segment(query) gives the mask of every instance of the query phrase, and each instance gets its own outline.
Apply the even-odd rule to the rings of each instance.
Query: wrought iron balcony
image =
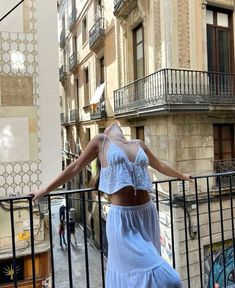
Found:
[[[62,83],[67,77],[67,69],[66,65],[62,65],[59,70],[59,79]]]
[[[72,72],[74,72],[76,69],[79,63],[79,55],[77,51],[74,51],[70,57],[69,58],[69,70]]]
[[[76,9],[73,8],[71,14],[69,16],[68,22],[68,26],[70,31],[72,30],[76,21]]]
[[[89,35],[89,45],[90,49],[96,52],[103,44],[104,42],[105,31],[104,26],[104,19],[103,17],[99,17],[91,29],[90,28]]]
[[[105,102],[103,98],[93,107],[91,112],[90,115],[91,120],[95,120],[108,118],[107,117],[107,115],[105,106]]]
[[[235,74],[230,74],[211,72],[189,70],[171,69],[163,69],[150,75],[135,81],[115,91],[114,92],[114,111],[116,116],[120,116],[129,114],[131,116],[173,111],[208,111],[212,105],[220,105],[224,107],[231,105],[235,105]]]
[[[62,125],[67,125],[68,123],[68,118],[63,111],[62,113],[60,113],[61,126]]]
[[[109,205],[98,192],[88,188],[68,191],[59,191],[51,193],[45,199],[47,204],[48,212],[44,209],[33,212],[34,208],[31,196],[11,197],[0,197],[1,214],[10,222],[0,223],[5,226],[2,230],[0,245],[0,262],[1,268],[5,268],[7,264],[11,269],[11,273],[0,279],[0,286],[11,284],[15,287],[22,286],[27,282],[27,287],[42,287],[43,275],[40,274],[48,264],[52,283],[50,287],[59,287],[58,279],[63,272],[63,287],[71,287],[77,283],[82,287],[105,287],[105,272],[107,249],[107,240],[105,231],[106,215]],[[158,208],[161,233],[161,255],[180,273],[184,287],[216,287],[215,283],[222,287],[233,287],[235,283],[234,274],[235,258],[234,194],[235,188],[230,185],[225,190],[219,186],[217,190],[213,190],[212,185],[216,178],[224,177],[235,178],[235,172],[216,174],[197,177],[192,177],[194,183],[190,183],[176,179],[153,182],[155,192],[150,195]],[[58,238],[55,226],[55,218],[58,222],[58,216],[53,216],[54,212],[53,207],[63,195],[65,202],[65,206],[69,208],[77,203],[76,214],[80,229],[79,245],[83,245],[84,249],[76,250],[71,241],[70,231],[66,228],[66,236],[68,245],[65,253],[58,252],[57,244]],[[35,218],[41,214],[40,219],[47,219],[46,223],[49,247],[50,261],[46,264],[36,260],[38,251],[34,223]],[[19,225],[20,217],[13,211],[23,207],[26,211],[25,215],[29,215],[27,241],[21,243],[18,236],[18,229],[24,225]],[[96,208],[92,210],[92,217],[96,217],[92,228],[88,206],[91,201]],[[66,271],[57,265],[58,255],[61,262],[66,263]],[[24,252],[20,266],[18,262],[18,256],[26,246]],[[66,209],[66,219],[69,219],[69,209]],[[92,193],[95,198],[89,198],[87,193]],[[19,205],[19,201],[24,201],[24,206]],[[96,270],[92,269],[95,261]],[[93,235],[88,231],[94,231]],[[46,238],[40,240],[46,242]]]
[[[137,4],[137,0],[114,0],[114,15],[117,17],[125,17],[135,8]]]
[[[73,122],[75,123],[78,122],[79,118],[78,109],[74,109],[70,110],[70,123]]]
[[[225,159],[223,160],[215,160],[214,163],[214,169],[215,173],[224,173],[228,172],[235,171],[235,159]],[[226,176],[222,177],[221,177],[216,181],[216,185],[220,185],[223,187],[229,186],[230,178]],[[233,183],[232,183],[235,187],[235,179],[233,179]],[[219,182],[220,180],[220,184]]]
[[[65,30],[64,28],[61,32],[60,37],[60,48],[63,48],[65,46],[66,40],[66,35]]]

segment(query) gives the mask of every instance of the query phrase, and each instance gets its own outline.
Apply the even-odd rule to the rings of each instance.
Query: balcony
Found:
[[[91,112],[90,115],[91,120],[99,120],[107,118],[107,114],[105,106],[105,102],[106,101],[102,100],[98,102],[95,107],[93,107]]]
[[[74,25],[76,22],[76,9],[73,8],[68,20],[68,27],[70,31],[73,29]]]
[[[224,173],[232,171],[235,171],[235,159],[225,159],[223,160],[215,160],[214,163],[214,169],[215,173]],[[226,187],[230,185],[230,178],[226,176],[224,177],[222,177],[218,178],[216,182],[217,186],[221,185],[222,187]],[[234,177],[232,185],[235,186],[235,179]]]
[[[64,48],[66,41],[66,35],[65,30],[64,28],[61,32],[60,37],[60,48]]]
[[[59,79],[62,83],[66,78],[67,80],[67,75],[68,77],[67,72],[67,67],[64,65],[62,65],[59,70]]]
[[[79,61],[79,56],[78,52],[74,51],[70,57],[69,58],[69,68],[70,72],[76,72],[78,67]]]
[[[90,30],[89,33],[89,46],[92,51],[96,52],[103,46],[104,42],[105,33],[104,24],[104,19],[103,17],[99,17],[98,19]]]
[[[64,126],[68,125],[68,118],[63,111],[61,114],[60,112],[60,121],[62,126]]]
[[[79,121],[79,118],[78,109],[74,109],[70,110],[70,115],[69,120],[70,118],[70,123],[75,123]]]
[[[114,15],[117,17],[127,17],[130,13],[137,5],[137,0],[114,0]]]
[[[170,112],[205,111],[212,110],[216,108],[222,110],[229,110],[234,108],[235,102],[235,74],[228,74],[212,72],[207,72],[190,70],[168,69],[162,69],[148,76],[139,79],[115,91],[114,92],[114,112],[117,117],[129,117]]]
[[[82,287],[93,287],[100,288],[105,286],[105,271],[107,252],[107,240],[105,232],[106,214],[109,208],[109,203],[102,198],[99,192],[88,189],[54,192],[45,198],[47,209],[41,209],[38,205],[39,210],[33,212],[33,206],[30,196],[12,197],[1,197],[0,202],[5,219],[10,218],[4,225],[5,236],[9,239],[3,250],[3,235],[0,244],[1,253],[0,260],[0,266],[5,262],[5,251],[8,246],[8,265],[11,265],[13,277],[9,277],[0,283],[2,288],[11,283],[15,287],[24,284],[27,280],[27,287],[42,287],[43,278],[37,272],[39,262],[35,261],[38,252],[37,247],[38,243],[35,239],[34,226],[36,216],[44,220],[49,229],[44,236],[49,235],[50,275],[52,282],[52,287],[59,287],[58,279],[63,279],[63,287],[75,287],[77,282]],[[235,172],[227,172],[202,176],[193,178],[193,184],[176,179],[153,182],[155,192],[150,195],[158,207],[161,233],[161,255],[180,273],[183,283],[183,287],[215,287],[215,283],[222,287],[234,287],[235,281],[233,277],[235,262],[235,251],[234,208],[235,201],[234,196],[235,188],[230,185],[225,190],[220,186],[215,189],[214,184],[216,178],[227,177],[231,179],[235,178]],[[53,221],[59,217],[53,213],[58,213],[58,201],[63,197],[66,207],[76,206],[76,216],[79,226],[79,244],[85,248],[76,250],[70,238],[69,228],[65,230],[68,246],[65,253],[61,253],[58,244],[57,227]],[[24,201],[24,208],[29,218],[28,237],[26,242],[21,242],[17,236],[16,226],[19,220],[17,217],[18,213],[13,213],[13,208],[19,208],[19,201]],[[18,253],[23,249],[25,244],[27,248],[24,254],[22,269],[25,267],[21,274],[18,265]],[[92,215],[95,222],[91,222],[91,215],[88,208],[90,201],[95,205]],[[69,210],[67,209],[65,218],[69,219]],[[94,198],[89,197],[88,193],[92,193]],[[63,270],[58,264],[63,263]]]

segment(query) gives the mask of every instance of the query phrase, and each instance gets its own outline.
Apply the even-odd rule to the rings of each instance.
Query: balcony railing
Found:
[[[62,65],[59,70],[59,79],[61,82],[65,80],[67,77],[67,69],[66,65]]]
[[[234,219],[235,199],[234,195],[235,189],[232,184],[235,172],[230,172],[196,177],[192,177],[193,183],[175,179],[153,182],[155,193],[150,194],[158,209],[161,232],[161,255],[180,273],[184,287],[192,288],[201,287],[213,288],[217,284],[221,287],[229,288],[235,285],[234,273],[235,265],[235,232]],[[81,287],[105,287],[104,279],[107,247],[105,232],[106,215],[102,212],[109,206],[108,202],[102,202],[100,193],[91,189],[81,189],[77,190],[54,192],[47,196],[49,237],[51,262],[50,260],[52,287],[56,287],[57,276],[54,258],[57,248],[53,248],[55,235],[53,231],[52,216],[53,203],[58,202],[58,197],[65,196],[66,219],[69,219],[69,209],[76,201],[78,216],[83,232],[84,249],[79,250],[79,256],[71,247],[69,228],[66,232],[68,247],[61,261],[68,263],[68,271],[64,275],[64,285],[67,280],[67,287],[73,287],[73,283],[80,283]],[[28,207],[29,215],[29,238],[26,244],[29,248],[28,254],[32,264],[27,266],[26,275],[32,275],[26,279],[32,283],[30,287],[36,288],[36,282],[40,278],[36,277],[35,260],[35,246],[33,225],[34,221],[32,201],[30,195],[20,197],[4,197],[0,198],[1,207],[9,206],[10,210],[3,210],[8,214],[10,227],[4,227],[5,231],[11,231],[7,237],[11,239],[9,249],[11,264],[14,277],[10,281],[15,287],[25,279],[17,280],[17,251],[22,248],[17,241],[15,221],[20,221],[14,217],[19,214],[13,212],[19,200],[25,200],[29,206],[24,205],[24,210]],[[94,239],[90,240],[88,236],[91,226],[88,208],[88,202],[93,200],[85,195],[91,192],[95,195],[93,204],[96,208],[92,216],[96,218]],[[230,179],[228,187],[224,190],[220,184],[215,190],[214,185],[215,179],[219,179],[226,176]],[[98,255],[95,261],[99,268],[96,265],[95,277],[90,256],[92,244],[96,247]],[[74,258],[84,256],[84,265],[74,265]],[[0,263],[4,256],[1,252]],[[85,269],[84,274],[78,271]]]
[[[89,46],[91,50],[95,51],[103,44],[104,40],[105,31],[104,26],[104,19],[103,17],[99,17],[98,19],[90,30],[89,33]]]
[[[137,4],[137,0],[114,0],[114,15],[117,17],[125,17],[134,9]]]
[[[61,125],[65,125],[68,124],[68,118],[64,112],[60,113],[60,115]]]
[[[91,121],[92,120],[103,119],[107,117],[106,107],[105,106],[105,102],[103,98],[96,104],[96,105],[92,110],[90,114]]]
[[[76,21],[76,9],[73,8],[68,20],[68,25],[70,32],[74,26],[74,25]]]
[[[79,55],[77,51],[74,51],[70,57],[69,58],[69,69],[71,72],[75,70],[76,69],[78,64],[79,64]]]
[[[135,114],[141,115],[141,114],[158,112],[173,111],[199,111],[208,110],[211,105],[228,105],[235,104],[235,74],[230,74],[189,70],[169,69],[163,69],[143,78],[137,80],[115,91],[114,92],[114,111],[116,115],[124,113]]]
[[[66,38],[66,33],[64,28],[61,32],[60,37],[60,48],[63,48],[65,46]]]
[[[223,173],[233,171],[235,171],[235,159],[226,159],[224,160],[215,160],[214,163],[214,169],[215,173]],[[229,185],[230,178],[229,180],[229,178],[225,176],[226,177],[220,177],[220,180],[222,187],[225,187]],[[235,186],[235,177],[232,184]],[[217,185],[219,184],[217,178]]]
[[[78,109],[74,109],[70,110],[70,122],[77,122],[79,119]]]

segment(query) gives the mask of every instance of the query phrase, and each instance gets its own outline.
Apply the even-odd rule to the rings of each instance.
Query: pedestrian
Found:
[[[60,207],[59,211],[59,215],[60,221],[65,221],[65,212],[66,208],[65,205],[62,204]]]
[[[73,218],[70,218],[69,221],[69,227],[70,239],[71,241],[71,237],[73,234],[74,241],[76,246],[77,244],[76,234],[75,227],[75,222]]]
[[[148,287],[149,288],[164,287],[171,288],[182,288],[182,283],[179,275],[160,255],[160,233],[158,215],[155,204],[150,200],[149,192],[152,192],[152,183],[147,170],[148,165],[166,175],[184,180],[191,181],[190,176],[182,173],[170,167],[159,160],[154,155],[143,141],[135,139],[128,141],[124,136],[119,124],[115,122],[106,128],[104,133],[97,135],[90,141],[80,157],[67,167],[46,187],[34,193],[34,201],[46,195],[68,181],[77,174],[89,163],[98,157],[101,165],[98,187],[100,191],[107,193],[110,197],[111,206],[108,213],[106,227],[108,243],[108,259],[106,273],[106,288],[131,288],[135,287],[142,288]]]
[[[67,245],[65,238],[65,221],[63,220],[61,220],[59,225],[59,229],[60,245],[62,249],[63,247],[63,243],[66,247]]]

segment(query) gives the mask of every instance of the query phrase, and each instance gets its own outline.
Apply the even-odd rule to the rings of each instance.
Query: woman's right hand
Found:
[[[43,188],[39,190],[38,191],[29,193],[30,194],[28,195],[33,197],[32,201],[35,203],[42,198],[47,194],[48,194],[45,188]]]

